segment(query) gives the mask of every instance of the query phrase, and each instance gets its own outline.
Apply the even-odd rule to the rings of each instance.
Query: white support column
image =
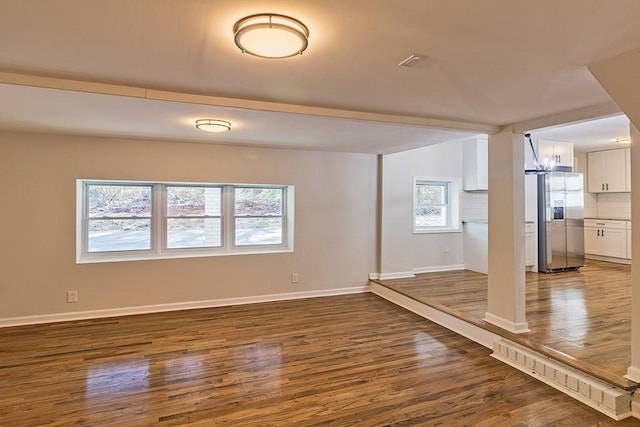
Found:
[[[632,241],[632,253],[637,260],[640,255],[640,148],[638,145],[640,142],[640,132],[632,123],[630,126],[631,144],[630,148],[631,156],[631,207]],[[640,263],[632,260],[631,275],[632,298],[631,305],[631,366],[628,368],[626,377],[635,382],[640,382]]]
[[[637,129],[640,125],[640,81],[637,77],[640,70],[640,48],[613,57],[609,57],[588,66],[590,71],[620,108],[632,122],[630,130],[631,136],[631,203],[632,237],[632,249],[633,257],[637,260],[640,254],[640,148],[636,145],[640,144],[640,134]],[[626,377],[631,380],[640,383],[640,263],[632,259],[631,285],[632,289],[631,318],[631,365],[628,369]],[[635,412],[640,408],[634,408]]]
[[[488,310],[484,320],[511,332],[518,333],[529,332],[526,316],[525,283],[525,248],[524,193],[524,138],[522,134],[515,134],[512,128],[508,127],[495,134],[489,136],[489,164],[488,223],[489,227],[488,264]]]

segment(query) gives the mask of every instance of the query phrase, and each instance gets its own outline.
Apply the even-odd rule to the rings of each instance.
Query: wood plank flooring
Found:
[[[630,276],[630,266],[591,260],[587,260],[586,266],[579,270],[552,274],[526,273],[527,320],[532,333],[520,335],[532,343],[547,347],[574,360],[588,371],[613,375],[619,383],[628,382],[622,378],[630,364],[631,281]],[[420,274],[414,279],[401,279],[382,281],[385,285],[414,298],[452,311],[462,317],[481,323],[487,309],[487,275],[462,270],[447,272]]]
[[[445,426],[638,425],[637,420],[628,419],[618,423],[489,356],[489,350],[370,293],[313,299],[19,327],[0,329],[0,426],[204,425],[227,426],[336,426],[439,425]]]

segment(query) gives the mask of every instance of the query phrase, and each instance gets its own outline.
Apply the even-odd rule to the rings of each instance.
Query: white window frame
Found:
[[[231,235],[228,236],[231,241],[231,245],[235,248],[258,247],[263,247],[259,245],[236,244],[236,219],[261,218],[282,218],[283,228],[282,245],[286,242],[287,229],[286,225],[287,217],[286,213],[287,197],[287,193],[284,187],[263,186],[251,185],[235,185],[231,190],[232,203],[229,204],[233,214],[232,216]],[[282,193],[282,198],[281,215],[243,215],[235,216],[235,190],[244,188],[248,189],[259,188],[272,188],[281,189]],[[275,246],[273,245],[265,245],[268,246]]]
[[[223,221],[224,215],[223,209],[224,185],[215,184],[210,184],[206,185],[202,184],[168,183],[162,183],[160,190],[162,198],[161,210],[162,216],[162,223],[163,251],[176,251],[193,250],[212,249],[224,247],[224,225]],[[220,237],[221,241],[220,245],[208,247],[174,248],[169,248],[168,229],[170,219],[194,219],[199,218],[205,219],[210,218],[219,218],[221,224]],[[205,214],[197,216],[169,216],[168,211],[168,187],[178,187],[183,188],[187,187],[196,188],[216,188],[220,190],[220,215],[207,215]]]
[[[77,179],[76,184],[76,264],[163,259],[237,255],[294,252],[294,185],[209,183],[193,182],[164,182],[82,179]],[[106,252],[88,252],[88,200],[87,189],[88,185],[147,185],[153,187],[151,226],[151,250],[114,251]],[[221,187],[221,246],[211,247],[179,248],[167,249],[167,186],[190,187]],[[283,190],[282,211],[282,229],[283,235],[282,244],[250,245],[234,245],[235,237],[234,226],[235,222],[233,194],[236,187],[259,188],[278,188]]]
[[[439,177],[417,176],[413,177],[412,194],[412,221],[414,234],[445,233],[462,232],[462,225],[460,217],[460,201],[461,179],[456,177]],[[423,185],[429,183],[446,184],[448,189],[447,200],[447,224],[444,226],[417,226],[416,210],[417,206],[416,191],[418,185]]]

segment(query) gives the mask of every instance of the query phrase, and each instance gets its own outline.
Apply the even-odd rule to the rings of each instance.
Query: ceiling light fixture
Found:
[[[251,15],[243,18],[236,22],[233,28],[235,43],[240,49],[244,53],[263,58],[285,58],[301,54],[308,46],[309,29],[299,20],[283,15],[266,13]]]
[[[225,132],[230,130],[231,123],[227,121],[215,119],[200,119],[196,121],[196,128],[206,132],[217,133]]]
[[[616,142],[620,144],[630,144],[631,140],[630,141],[630,137],[618,137],[620,138],[616,138]]]

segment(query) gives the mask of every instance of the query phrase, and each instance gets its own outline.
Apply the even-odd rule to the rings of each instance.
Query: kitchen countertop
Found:
[[[463,224],[468,223],[484,224],[488,224],[488,220],[474,219],[463,219],[462,222]]]
[[[629,218],[615,218],[597,217],[584,217],[584,219],[595,220],[599,220],[618,221],[631,221],[631,219]]]
[[[463,225],[465,223],[473,223],[484,224],[488,224],[488,220],[484,219],[485,220],[477,219],[463,219],[465,220],[462,220]],[[525,221],[525,224],[532,224],[535,222],[533,221]]]

